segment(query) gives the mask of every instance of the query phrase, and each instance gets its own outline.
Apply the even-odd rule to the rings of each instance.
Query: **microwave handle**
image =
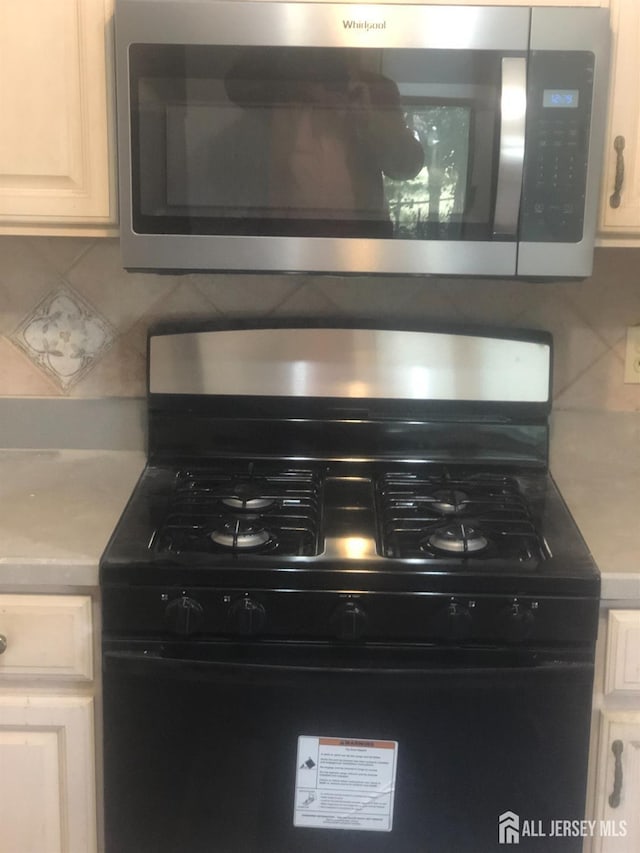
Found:
[[[494,237],[516,237],[521,197],[524,162],[526,109],[527,93],[526,58],[502,57],[501,103],[499,157],[493,233]]]

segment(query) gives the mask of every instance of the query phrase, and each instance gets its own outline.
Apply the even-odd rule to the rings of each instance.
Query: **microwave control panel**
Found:
[[[578,242],[582,239],[587,176],[595,56],[589,52],[534,51],[530,56],[528,79],[528,102],[520,234],[520,240],[534,242]]]

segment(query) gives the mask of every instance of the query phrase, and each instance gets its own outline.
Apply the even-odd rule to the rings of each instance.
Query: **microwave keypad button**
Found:
[[[531,105],[526,134],[523,203],[520,231],[522,241],[543,242],[578,242],[583,236],[583,215],[586,186],[592,89],[589,79],[592,75],[593,57],[586,52],[565,53],[561,55],[552,51],[537,51],[532,55],[528,76],[529,101]],[[567,108],[551,109],[547,92],[565,91],[577,93]]]

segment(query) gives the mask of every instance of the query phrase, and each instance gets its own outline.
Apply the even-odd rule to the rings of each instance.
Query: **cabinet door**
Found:
[[[640,702],[640,611],[634,610],[613,610],[609,612],[607,639],[607,655],[605,667],[605,694],[612,698],[624,697],[635,698]]]
[[[112,69],[109,0],[2,0],[0,7],[0,225],[4,232],[21,230],[17,226],[104,223],[111,221],[114,196],[110,171],[110,138],[107,79]]]
[[[596,808],[595,819],[602,822],[592,844],[592,853],[627,853],[640,850],[640,812],[637,807],[640,802],[640,712],[614,712],[602,713],[599,756],[597,775]]]
[[[89,697],[0,696],[0,852],[5,853],[95,853],[97,846],[93,743],[93,724],[92,701]]]
[[[613,31],[613,43],[608,130],[607,134],[601,217],[601,229],[606,235],[617,233],[627,237],[640,237],[640,112],[637,107],[640,102],[640,74],[638,68],[638,51],[640,47],[640,4],[635,0],[611,0],[611,23]],[[619,161],[615,146],[617,139],[623,140],[624,149],[619,153],[624,162],[624,178],[617,207],[612,206],[611,197],[614,192]]]

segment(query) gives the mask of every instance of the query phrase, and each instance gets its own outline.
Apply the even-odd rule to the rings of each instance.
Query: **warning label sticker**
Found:
[[[303,735],[298,738],[294,812],[294,825],[300,827],[319,827],[341,829],[381,831],[391,831],[392,827],[398,745],[395,741],[309,736]]]

